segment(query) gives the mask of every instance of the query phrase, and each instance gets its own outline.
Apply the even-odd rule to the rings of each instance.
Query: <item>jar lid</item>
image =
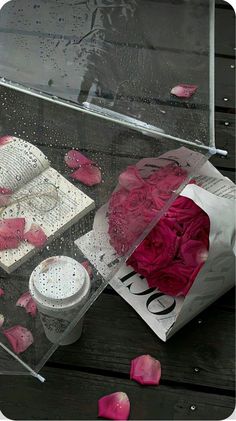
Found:
[[[87,294],[90,288],[90,281],[89,276],[85,268],[78,261],[66,256],[53,256],[40,263],[34,270],[31,275],[29,285],[30,291],[32,296],[39,304],[48,308],[52,308],[62,309],[75,306],[75,305],[80,303]]]

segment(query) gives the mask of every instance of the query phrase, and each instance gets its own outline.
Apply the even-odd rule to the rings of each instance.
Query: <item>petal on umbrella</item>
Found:
[[[65,161],[68,167],[74,169],[78,168],[81,166],[90,164],[94,164],[94,162],[88,158],[78,151],[76,150],[70,150],[65,156]]]
[[[81,263],[84,267],[88,273],[91,280],[93,277],[93,270],[89,263],[89,261],[85,260],[87,261],[85,261]]]
[[[24,239],[28,241],[31,244],[36,247],[41,247],[46,243],[48,238],[47,237],[42,228],[38,225],[34,223],[33,224],[32,223],[29,231],[27,231],[24,235]]]
[[[37,308],[36,304],[32,298],[29,291],[28,291],[21,295],[16,304],[16,306],[19,306],[25,308],[26,312],[30,314],[31,314],[32,317],[35,317],[37,312]]]
[[[0,146],[4,145],[8,143],[14,139],[12,136],[3,136],[1,137],[0,138]]]
[[[0,237],[7,239],[16,239],[20,241],[23,239],[23,236],[25,224],[25,218],[8,218],[10,219],[6,219],[0,220]]]
[[[88,186],[92,186],[100,183],[101,181],[101,172],[99,168],[95,166],[91,165],[84,165],[71,174],[70,173],[70,177],[78,181],[79,181]]]
[[[0,289],[0,297],[5,295],[5,293],[3,289],[1,287]]]
[[[9,342],[14,352],[17,354],[24,352],[34,341],[32,334],[29,330],[24,327],[23,328],[21,325],[17,325],[3,331],[3,333]]]
[[[197,85],[181,84],[178,85],[172,88],[171,93],[172,94],[178,97],[183,98],[190,98],[196,91],[198,87]]]
[[[132,360],[131,363],[130,378],[137,381],[139,383],[143,385],[158,385],[160,381],[161,375],[161,366],[160,362],[149,355],[142,355]]]
[[[126,393],[122,392],[117,392],[104,396],[98,400],[98,416],[101,417],[113,420],[127,420],[129,416],[130,410],[130,402],[128,397]]]
[[[4,322],[4,317],[1,313],[0,315],[0,328],[1,328]]]

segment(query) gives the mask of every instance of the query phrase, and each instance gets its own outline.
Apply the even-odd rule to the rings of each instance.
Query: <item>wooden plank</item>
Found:
[[[224,308],[225,308],[233,310],[235,309],[235,296],[233,288],[232,290],[231,290],[225,294],[218,300],[213,304],[215,305]]]
[[[98,151],[105,151],[110,154],[136,156],[152,156],[169,149],[174,149],[178,147],[177,142],[164,141],[157,141],[132,130],[127,130],[121,126],[112,124],[98,118],[93,117],[53,104],[1,87],[1,97],[5,108],[1,111],[0,128],[2,134],[16,134],[39,145],[46,144],[53,148],[59,146],[68,149],[74,147]],[[156,124],[164,128],[167,133],[172,130],[173,134],[193,141],[197,138],[203,139],[207,144],[209,137],[207,128],[206,117],[203,112],[195,110],[193,114],[191,110],[181,109],[176,107],[160,106],[159,112],[155,117]],[[228,150],[229,154],[227,158],[214,157],[212,162],[222,168],[235,168],[234,135],[235,120],[233,115],[224,113],[216,113],[216,147]]]
[[[234,398],[227,396],[188,390],[183,387],[161,385],[157,388],[153,387],[144,388],[132,381],[113,377],[78,372],[73,370],[65,370],[54,368],[45,368],[42,373],[47,379],[43,385],[31,378],[21,377],[17,378],[1,376],[0,381],[1,388],[0,405],[1,410],[5,416],[11,419],[38,419],[48,419],[93,420],[97,418],[97,401],[101,396],[118,391],[123,391],[128,394],[131,404],[131,410],[130,419],[139,419],[143,420],[150,419],[160,420],[171,419],[205,419],[224,419],[233,413],[234,405]],[[196,410],[190,409],[193,404]]]
[[[212,306],[191,322],[168,341],[164,343],[158,338],[127,303],[117,296],[102,294],[86,315],[83,335],[80,341],[68,347],[60,347],[49,360],[55,363],[71,364],[75,366],[109,370],[128,375],[132,358],[144,354],[150,354],[161,361],[163,366],[163,381],[173,381],[228,390],[234,390],[234,341],[232,333],[234,329],[234,314],[225,309]]]
[[[216,54],[224,55],[228,55],[234,57],[235,53],[234,47],[235,35],[235,13],[233,9],[229,5],[229,8],[222,8],[216,7],[215,12],[215,42]],[[224,1],[220,3],[227,6],[227,2]]]
[[[54,39],[65,47],[69,43],[79,43],[89,29],[100,28],[105,32],[105,45],[112,42],[114,46],[124,44],[129,48],[133,46],[140,48],[180,50],[200,54],[208,54],[209,10],[209,2],[191,1],[162,1],[145,0],[138,3],[130,2],[129,8],[124,7],[119,9],[110,5],[87,5],[83,2],[71,2],[70,11],[66,7],[65,1],[58,5],[54,3],[44,4],[39,8],[34,8],[29,2],[21,0],[21,10],[15,5],[9,5],[2,10],[0,22],[1,26],[0,33],[12,33],[16,35],[20,44],[20,37],[38,37],[50,46],[50,40]],[[91,42],[91,38],[84,38],[84,42]],[[66,15],[66,19],[57,19],[61,16]],[[73,29],[80,19],[80,25]],[[201,31],[198,30],[201,24]],[[126,9],[126,14],[122,13]]]
[[[118,37],[116,32],[107,30],[105,42],[116,44],[127,43],[128,37],[130,47],[175,50],[188,51],[197,54],[208,54],[209,49],[208,42],[208,5],[205,1],[188,3],[183,1],[149,1],[145,0],[136,9],[134,16],[130,18],[127,28],[122,28]],[[65,45],[69,42],[79,42],[84,34],[78,26],[75,34],[73,26],[78,18],[83,21],[83,15],[88,12],[85,4],[77,5],[72,3],[69,14],[64,4],[57,5],[56,10],[54,4],[44,5],[40,9],[32,8],[25,2],[21,2],[21,6],[24,10],[24,21],[22,17],[22,10],[14,10],[14,6],[6,7],[2,12],[0,33],[17,33],[18,43],[21,36],[40,38],[50,45],[50,39],[54,39]],[[234,55],[234,14],[232,9],[216,7],[216,54]],[[113,21],[112,26],[117,25],[117,15],[114,23],[115,12],[108,8],[99,9],[103,16],[103,23],[107,24],[108,14]],[[57,16],[64,15],[67,11],[67,19],[59,24]],[[51,14],[50,26],[51,30],[49,34],[47,16]],[[90,14],[87,18],[91,28],[92,12],[90,8]],[[37,22],[33,19],[37,15]],[[63,41],[61,36],[63,30]],[[201,31],[198,30],[201,24]]]
[[[216,147],[228,151],[228,157],[220,157],[219,155],[215,155],[211,160],[212,164],[218,167],[228,169],[235,169],[235,117],[233,114],[221,113],[216,113],[215,118],[215,139]]]
[[[63,74],[58,72],[57,67],[53,66],[49,73],[45,75],[45,69],[40,62],[40,57],[37,52],[40,45],[32,47],[33,57],[27,57],[27,63],[32,63],[33,68],[30,70],[24,61],[26,68],[19,74],[18,70],[21,65],[23,53],[18,49],[11,54],[11,65],[4,66],[4,60],[8,62],[8,57],[2,59],[0,72],[8,79],[32,88],[75,102],[82,103],[90,94],[93,87],[97,83],[101,101],[108,109],[115,99],[114,111],[119,111],[116,102],[116,97],[122,96],[123,110],[127,109],[125,101],[129,102],[130,112],[136,107],[140,115],[145,117],[145,112],[148,113],[149,104],[159,104],[176,105],[201,109],[208,109],[209,103],[209,61],[207,56],[193,55],[183,52],[178,52],[166,50],[155,51],[146,49],[142,50],[134,48],[130,51],[124,47],[116,46],[116,48],[109,46],[102,55],[96,56],[92,62],[88,64],[88,72],[83,77],[79,74],[80,69],[77,64],[68,68],[63,69]],[[215,98],[215,106],[223,108],[234,107],[234,98],[232,90],[234,83],[234,72],[231,68],[232,59],[217,56],[215,62],[216,70],[215,74],[217,88]],[[198,90],[194,97],[186,101],[174,97],[170,94],[171,88],[180,83],[197,84]],[[78,53],[75,45],[70,53],[68,62],[73,62]],[[16,40],[12,38],[10,46],[4,46],[5,54],[15,46]],[[68,74],[68,81],[63,78],[64,73]],[[49,86],[50,80],[54,80],[53,84]],[[223,101],[226,96],[228,102]],[[136,76],[129,78],[131,74]]]
[[[230,67],[235,62],[229,58],[219,57],[215,57],[215,106],[227,111],[226,109],[231,109],[231,112],[234,113],[235,103],[234,89],[235,85],[235,69]]]

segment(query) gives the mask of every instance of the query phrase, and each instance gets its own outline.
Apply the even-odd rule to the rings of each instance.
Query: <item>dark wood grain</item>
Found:
[[[235,116],[231,114],[223,113],[215,113],[215,137],[216,147],[228,151],[227,158],[216,155],[211,159],[212,164],[220,168],[231,169],[235,169]]]
[[[166,343],[162,342],[141,319],[131,307],[117,296],[103,294],[86,315],[84,333],[80,341],[69,347],[60,347],[50,360],[57,363],[70,364],[79,367],[91,367],[95,369],[108,370],[118,373],[129,373],[131,359],[139,355],[148,353],[159,359],[163,365],[162,380],[167,381],[181,382],[189,384],[205,386],[227,390],[234,390],[233,374],[234,366],[234,341],[232,333],[234,324],[234,314],[223,308],[213,306],[196,318]],[[195,373],[195,368],[200,370]]]
[[[197,391],[186,390],[182,387],[160,385],[159,387],[143,387],[130,380],[78,372],[74,370],[65,370],[53,368],[44,368],[43,373],[47,380],[43,385],[38,383],[35,379],[23,377],[17,378],[3,376],[0,378],[1,392],[0,401],[1,409],[5,416],[15,420],[50,419],[58,420],[71,419],[85,419],[92,420],[97,419],[97,401],[102,396],[117,391],[127,392],[131,403],[131,410],[130,419],[142,420],[149,419],[155,420],[186,419],[206,420],[211,419],[217,420],[224,419],[233,413],[234,401],[232,397]],[[190,409],[193,404],[196,410]]]
[[[225,8],[216,7],[215,14],[215,35],[216,55],[222,55],[226,56],[226,55],[234,57],[235,53],[234,47],[235,35],[235,13],[233,9],[226,1],[222,1],[221,4],[223,6],[229,7],[224,9]],[[218,4],[215,5],[218,6]]]
[[[52,148],[60,147],[66,151],[72,148],[81,148],[88,151],[103,151],[118,156],[120,155],[134,157],[153,156],[169,149],[175,149],[179,144],[164,139],[157,141],[132,130],[128,130],[120,126],[68,109],[64,109],[59,105],[48,103],[35,98],[0,87],[0,95],[5,107],[1,110],[0,133],[16,135],[39,145],[46,145]],[[213,157],[212,162],[222,168],[235,168],[235,153],[234,142],[235,120],[231,113],[220,113],[215,114],[216,136],[216,147],[228,150],[228,158]],[[160,127],[165,119],[171,122],[179,130],[179,122],[186,118],[185,133],[187,137],[190,132],[188,125],[188,110],[176,108],[174,114],[171,107],[165,106],[166,115],[161,113],[156,117]],[[206,127],[201,121],[202,113],[195,111],[196,122],[194,130],[191,134],[191,140],[203,137],[208,142]],[[172,114],[173,120],[169,120],[168,112]]]

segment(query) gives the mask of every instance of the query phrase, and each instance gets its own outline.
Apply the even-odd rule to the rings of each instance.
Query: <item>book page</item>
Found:
[[[219,197],[235,200],[236,194],[236,188],[234,183],[229,180],[225,177],[221,178],[217,178],[211,177],[205,175],[202,175],[195,177],[196,183],[201,187],[211,193]]]
[[[8,188],[15,191],[41,173],[47,168],[49,167],[49,162],[44,154],[35,146],[18,138],[12,138],[13,140],[5,144],[0,146],[0,187]]]
[[[52,168],[48,168],[42,173],[36,177],[12,196],[13,205],[9,206],[4,212],[2,216],[6,218],[11,217],[24,217],[26,221],[25,232],[30,229],[31,223],[36,223],[42,227],[49,240],[53,238],[56,233],[59,234],[94,208],[94,201],[86,195]],[[26,242],[22,242],[18,248],[10,250],[0,251],[0,265],[6,268],[10,267],[34,250],[35,247]]]

